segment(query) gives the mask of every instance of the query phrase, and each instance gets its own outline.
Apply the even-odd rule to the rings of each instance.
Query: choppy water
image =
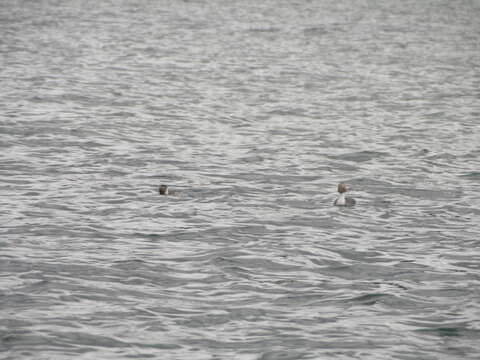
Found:
[[[480,351],[480,142],[479,127],[480,3],[476,1],[133,1],[44,1],[1,1],[0,10],[0,359],[19,359],[477,359]],[[332,207],[338,181],[346,181],[359,205],[351,210]],[[180,192],[176,196],[162,197],[156,193],[161,182]]]

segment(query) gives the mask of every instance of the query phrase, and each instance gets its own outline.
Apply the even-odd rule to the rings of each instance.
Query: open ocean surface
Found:
[[[25,1],[0,1],[0,358],[6,360],[190,359],[201,360],[372,359],[385,360],[480,359],[480,1],[250,0]],[[358,203],[354,209],[332,207],[339,181],[346,181]],[[175,196],[158,196],[158,186],[164,182],[179,193]]]

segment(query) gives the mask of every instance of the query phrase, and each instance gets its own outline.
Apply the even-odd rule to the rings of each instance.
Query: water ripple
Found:
[[[480,278],[478,124],[478,6],[465,0],[455,5],[419,2],[353,3],[349,1],[241,2],[201,1],[157,2],[141,0],[134,3],[86,2],[5,2],[0,4],[1,104],[0,129],[0,235],[0,358],[13,359],[233,358],[238,359],[476,359],[479,352],[478,291]],[[332,207],[339,181],[346,182],[358,205],[354,208]],[[176,195],[159,196],[158,185],[168,183]]]

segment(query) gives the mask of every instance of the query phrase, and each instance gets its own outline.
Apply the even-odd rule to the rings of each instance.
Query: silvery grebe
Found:
[[[354,206],[356,202],[353,198],[349,197],[346,197],[347,188],[345,184],[341,182],[338,186],[338,190],[339,194],[338,198],[334,201],[334,205],[337,206]]]

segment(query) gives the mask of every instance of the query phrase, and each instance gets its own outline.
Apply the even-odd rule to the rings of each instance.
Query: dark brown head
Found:
[[[338,186],[338,191],[339,193],[343,193],[347,192],[347,189],[346,184],[342,183],[339,183]]]
[[[166,185],[160,185],[159,190],[159,194],[162,195],[168,195],[168,186]]]

